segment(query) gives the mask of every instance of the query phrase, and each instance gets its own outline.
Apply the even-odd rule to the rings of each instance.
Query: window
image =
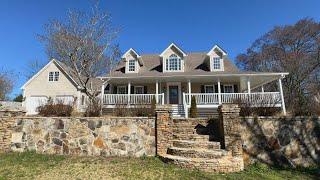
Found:
[[[85,101],[85,96],[83,94],[81,97],[81,105],[84,105]]]
[[[60,80],[59,79],[59,72],[49,72],[49,75],[48,80],[51,82]]]
[[[234,86],[232,85],[224,85],[224,93],[234,93]]]
[[[127,93],[126,88],[126,86],[118,86],[117,89],[117,93],[120,94],[126,94]]]
[[[144,86],[134,86],[134,90],[135,94],[144,94]]]
[[[213,60],[213,69],[216,70],[220,70],[221,68],[221,63],[219,62],[221,62],[219,57],[214,57]]]
[[[181,57],[180,59],[177,55],[173,54],[167,59],[166,60],[166,67],[167,71],[180,71],[181,69]]]
[[[205,88],[204,87],[205,93],[214,93],[214,86],[212,85],[206,85],[204,86]]]
[[[128,63],[128,71],[131,72],[135,72],[135,62],[137,61],[133,60],[129,60]]]

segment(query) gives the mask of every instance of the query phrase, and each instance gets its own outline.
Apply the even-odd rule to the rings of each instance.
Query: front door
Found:
[[[169,103],[172,104],[178,104],[179,102],[179,86],[169,86]]]

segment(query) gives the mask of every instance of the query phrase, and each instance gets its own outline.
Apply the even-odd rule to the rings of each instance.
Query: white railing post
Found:
[[[220,79],[218,79],[218,104],[221,105],[222,104],[221,93],[221,88]]]
[[[282,85],[282,81],[280,77],[278,81],[279,85],[279,89],[280,93],[281,101],[282,106],[283,114],[286,115],[286,111],[284,99],[283,90]]]
[[[158,90],[159,87],[158,86],[158,81],[156,81],[156,101],[157,105],[159,102],[159,98],[158,93],[159,95]]]
[[[183,91],[183,107],[184,105],[185,118],[188,118],[188,108],[186,100],[186,96],[187,97],[185,93]]]
[[[188,84],[188,95],[189,97],[188,102],[191,106],[191,82],[189,79]]]

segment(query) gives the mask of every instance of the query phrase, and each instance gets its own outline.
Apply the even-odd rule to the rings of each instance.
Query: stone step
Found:
[[[209,136],[207,135],[190,134],[184,134],[178,133],[180,134],[173,134],[173,140],[187,140],[202,141],[208,142],[209,140]]]
[[[197,127],[199,128],[191,127],[172,127],[173,134],[174,133],[184,133],[199,134],[204,134],[208,133],[208,129],[205,127]]]
[[[173,147],[182,148],[192,148],[197,149],[195,148],[206,149],[212,149],[217,150],[221,148],[220,143],[220,142],[211,141],[207,142],[196,141],[182,140],[173,140],[172,143],[173,143]]]
[[[235,157],[223,156],[219,158],[212,159],[206,158],[190,158],[178,156],[171,155],[167,154],[167,155],[161,157],[164,162],[176,165],[182,168],[191,168],[203,171],[210,172],[216,172],[222,173],[233,172],[237,172],[243,170],[243,161],[242,157]]]
[[[221,158],[219,157],[230,155],[230,154],[231,153],[221,149],[217,150],[211,150],[196,148],[197,149],[187,148],[183,148],[172,147],[168,148],[167,154],[184,157],[191,158]]]

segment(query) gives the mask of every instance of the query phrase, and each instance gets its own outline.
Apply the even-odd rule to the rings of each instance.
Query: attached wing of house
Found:
[[[277,107],[282,107],[283,113],[286,113],[282,89],[281,79],[289,74],[285,72],[248,72],[240,71],[230,60],[226,51],[217,45],[213,46],[208,52],[185,52],[175,44],[171,43],[161,54],[151,54],[141,55],[131,48],[123,55],[121,60],[116,68],[104,78],[105,82],[102,88],[104,91],[103,100],[104,108],[113,108],[118,104],[134,105],[141,104],[150,104],[153,97],[155,97],[158,104],[171,104],[175,116],[188,116],[188,109],[191,103],[191,97],[195,96],[198,108],[211,110],[218,107],[221,103],[235,103],[240,101],[248,103],[252,106]],[[275,92],[264,92],[263,86],[274,81],[278,81],[279,89]]]
[[[48,64],[41,69],[41,70],[25,83],[22,87],[24,99],[23,106],[25,108],[28,115],[37,114],[37,108],[41,105],[46,104],[50,97],[53,101],[58,101],[67,104],[72,104],[78,111],[82,111],[85,109],[86,97],[80,82],[76,77],[75,72],[69,67],[65,64],[57,60],[51,60]],[[97,90],[101,91],[102,79],[95,78],[90,80],[90,84]]]

